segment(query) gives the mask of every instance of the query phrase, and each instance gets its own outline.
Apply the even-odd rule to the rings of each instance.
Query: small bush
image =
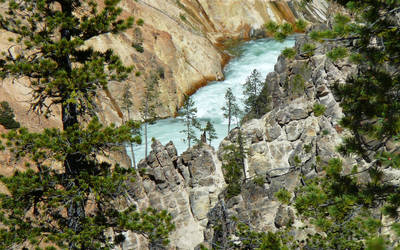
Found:
[[[140,75],[141,77],[141,73],[142,72],[139,71],[135,72],[135,76],[139,77]]]
[[[305,144],[303,147],[306,153],[310,153],[312,149],[312,144],[311,143],[309,144]]]
[[[275,197],[281,202],[285,204],[289,204],[290,203],[291,195],[285,188],[281,188],[278,192],[275,193]]]
[[[303,45],[301,49],[302,53],[309,57],[314,55],[314,50],[315,52],[316,46],[313,44],[307,43]]]
[[[326,106],[321,104],[315,103],[317,104],[314,104],[313,108],[314,116],[318,117],[324,114],[326,110]]]
[[[278,31],[279,27],[279,26],[276,22],[270,21],[266,23],[265,26],[266,30],[271,33],[274,33]]]
[[[322,131],[323,136],[324,135],[328,135],[330,133],[329,130],[325,129]]]
[[[293,28],[292,24],[288,23],[283,23],[285,24],[282,24],[280,28],[281,28],[281,32],[286,35],[292,34],[293,32]]]
[[[181,13],[179,16],[182,21],[186,22],[187,20],[186,16],[185,15]]]
[[[295,28],[298,30],[296,31],[304,32],[307,26],[307,22],[305,20],[301,19],[297,20],[295,23]]]
[[[305,81],[302,75],[298,74],[294,76],[288,81],[287,89],[289,92],[291,96],[298,96],[303,94],[304,93],[305,85]]]
[[[337,47],[328,52],[327,55],[328,58],[335,62],[336,61],[340,59],[342,59],[348,56],[348,50],[346,48],[342,47]]]
[[[286,48],[282,51],[282,55],[286,58],[290,59],[294,59],[295,55],[296,55],[296,51],[292,48]]]
[[[140,18],[140,19],[137,20],[136,23],[138,26],[143,26],[144,22],[144,20]]]
[[[133,43],[132,45],[135,49],[137,52],[142,53],[144,52],[144,49],[141,43]]]
[[[261,175],[258,175],[254,177],[253,182],[257,185],[261,187],[263,187],[266,181],[266,178],[265,177]]]
[[[20,123],[16,121],[15,122],[14,116],[15,118],[14,113],[8,102],[4,101],[0,103],[0,124],[4,126],[7,129],[13,129],[18,128],[20,127]]]

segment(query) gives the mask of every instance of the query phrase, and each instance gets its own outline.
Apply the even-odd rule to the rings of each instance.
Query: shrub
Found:
[[[4,126],[7,129],[12,129],[19,128],[20,126],[19,122],[15,121],[14,116],[15,118],[14,113],[8,102],[4,101],[0,103],[0,124]]]
[[[181,13],[179,16],[181,20],[185,22],[186,20],[187,22],[187,19],[185,15]]]
[[[307,43],[302,46],[301,50],[304,55],[309,56],[309,57],[314,55],[314,52],[316,48],[317,47],[313,44]]]
[[[337,47],[328,52],[327,55],[328,58],[335,62],[336,61],[340,59],[341,59],[345,58],[348,54],[348,50],[346,48],[342,47]]]
[[[305,81],[301,74],[297,74],[294,76],[288,81],[287,86],[287,90],[288,90],[290,95],[293,96],[298,96],[303,94],[304,93],[305,85]]]
[[[265,177],[261,175],[258,175],[254,177],[253,182],[257,185],[261,187],[263,187],[266,181],[266,178]]]
[[[289,204],[291,198],[291,194],[284,188],[282,188],[277,192],[275,193],[275,197],[281,202],[287,204]]]
[[[307,26],[307,22],[305,21],[306,20],[300,19],[296,21],[295,24],[296,29],[301,32],[304,32]]]
[[[141,43],[133,43],[132,45],[136,50],[137,52],[142,53],[144,52],[144,49]]]
[[[295,57],[296,53],[296,51],[292,48],[285,48],[282,52],[282,54],[285,58],[292,59]]]
[[[136,23],[138,26],[143,26],[144,22],[144,20],[140,18],[140,19],[137,20]]]
[[[326,106],[321,104],[315,103],[313,107],[314,116],[318,117],[324,114],[326,110]]]

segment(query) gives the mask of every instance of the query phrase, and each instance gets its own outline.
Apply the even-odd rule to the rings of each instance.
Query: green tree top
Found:
[[[185,97],[184,103],[182,107],[179,111],[179,115],[183,116],[184,123],[185,127],[181,132],[185,135],[184,141],[188,143],[188,148],[190,148],[191,142],[192,140],[197,141],[198,139],[195,132],[194,128],[199,129],[200,129],[200,124],[197,119],[197,108],[193,106],[195,105],[193,100],[190,97],[186,96]]]

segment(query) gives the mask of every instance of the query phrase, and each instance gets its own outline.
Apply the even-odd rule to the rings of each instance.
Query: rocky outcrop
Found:
[[[178,156],[175,146],[171,142],[164,146],[159,142],[155,140],[152,145],[152,150],[147,159],[141,161],[138,165],[139,171],[141,175],[136,182],[127,191],[132,199],[131,202],[137,205],[140,210],[151,206],[158,209],[164,209],[170,212],[176,227],[170,238],[171,241],[170,248],[175,249],[192,249],[205,240],[204,231],[208,223],[208,213],[218,202],[218,196],[225,187],[225,183],[222,172],[221,163],[216,156],[213,148],[205,144],[196,146]],[[148,247],[146,240],[138,235],[129,232],[125,234],[126,239],[123,245],[123,249],[145,249]]]

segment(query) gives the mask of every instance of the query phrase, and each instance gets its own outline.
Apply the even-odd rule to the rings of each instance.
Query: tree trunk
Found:
[[[149,113],[148,107],[149,109],[148,104],[148,98],[146,98],[145,109],[145,118],[144,116],[145,127],[144,131],[145,137],[145,158],[147,162],[148,143],[147,134],[147,127],[148,111]]]
[[[86,167],[86,164],[84,155],[78,153],[66,154],[64,165],[65,173],[67,178],[65,185],[66,190],[70,190],[75,186],[79,186],[81,185],[76,177],[79,175],[81,170]],[[82,230],[82,220],[85,216],[85,201],[75,201],[75,197],[69,197],[67,211],[67,226],[77,234]],[[67,103],[67,101],[70,97],[65,89],[65,95],[62,99],[62,117],[63,129],[64,131],[78,124],[78,118],[79,116],[76,103]],[[71,77],[72,67],[69,55],[60,58],[60,67],[66,71],[69,77]],[[66,1],[61,2],[62,11],[66,17],[72,17],[72,9],[71,2]],[[68,29],[61,29],[61,39],[71,40],[71,31]],[[69,249],[76,249],[75,245],[72,241],[69,245]]]
[[[243,183],[245,183],[247,178],[246,173],[245,162],[245,158],[243,142],[242,135],[240,129],[239,127],[239,130],[238,138],[240,154],[241,158],[240,161],[242,166],[243,176],[244,176]]]
[[[231,115],[232,117],[231,110],[231,104],[229,101],[228,110],[228,135],[229,135],[231,123]]]

